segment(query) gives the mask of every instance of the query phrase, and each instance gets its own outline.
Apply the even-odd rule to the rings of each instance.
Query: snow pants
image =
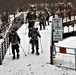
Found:
[[[19,45],[17,43],[16,45],[12,45],[12,53],[15,57],[15,51],[16,49],[16,53],[19,54]]]
[[[32,44],[32,50],[34,53],[34,48],[36,45],[36,52],[38,52],[39,47],[39,43],[37,39],[36,41],[32,41],[31,46]]]
[[[40,26],[40,30],[42,30],[42,25],[44,30],[45,28],[45,23],[44,22],[40,22],[39,24]]]

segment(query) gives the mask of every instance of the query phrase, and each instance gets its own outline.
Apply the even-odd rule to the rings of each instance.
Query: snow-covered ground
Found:
[[[31,54],[31,45],[29,43],[28,33],[27,24],[23,24],[21,28],[17,31],[21,39],[20,50],[20,59],[18,59],[12,60],[12,53],[10,56],[9,54],[11,51],[11,44],[7,52],[3,61],[2,65],[0,65],[0,75],[76,75],[76,71],[72,70],[68,70],[60,68],[59,68],[54,65],[49,64],[50,62],[50,47],[51,39],[50,41],[51,37],[51,24],[50,22],[50,26],[46,26],[46,30],[44,30],[40,31],[41,37],[41,43],[39,38],[39,49],[40,55],[38,56],[35,54]],[[66,42],[65,40],[61,42],[57,43],[59,44],[57,45],[64,46],[76,47],[75,43],[76,39],[75,40],[76,36],[74,39],[70,38],[69,39],[68,43],[66,39]],[[27,56],[25,56],[23,51],[22,48],[23,48]],[[73,43],[69,43],[69,41],[71,42]],[[43,51],[43,53],[40,52]],[[29,50],[29,55],[28,53]],[[41,46],[42,44],[42,48]],[[36,24],[37,26],[37,23]]]

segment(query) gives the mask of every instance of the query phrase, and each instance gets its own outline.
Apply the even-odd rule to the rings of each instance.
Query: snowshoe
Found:
[[[40,53],[38,52],[36,52],[36,55],[40,55]]]

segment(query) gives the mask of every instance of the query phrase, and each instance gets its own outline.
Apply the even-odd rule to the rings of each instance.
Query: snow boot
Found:
[[[14,60],[15,59],[15,55],[11,58]]]
[[[34,54],[34,51],[32,51],[31,54]]]
[[[20,55],[18,53],[17,55],[17,59],[19,59]]]
[[[40,55],[40,53],[38,52],[36,52],[36,55]]]

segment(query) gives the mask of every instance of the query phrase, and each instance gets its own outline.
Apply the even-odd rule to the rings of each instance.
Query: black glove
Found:
[[[20,40],[19,43],[20,45]]]
[[[41,36],[38,37],[41,38]]]

